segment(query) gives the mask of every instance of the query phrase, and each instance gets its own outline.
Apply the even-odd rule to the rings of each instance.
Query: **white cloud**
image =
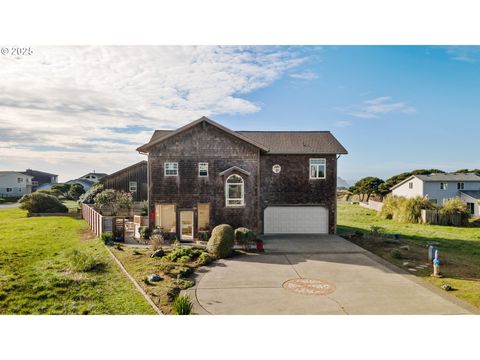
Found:
[[[221,114],[245,114],[260,111],[260,105],[242,98],[242,95],[270,85],[289,70],[304,62],[306,55],[274,47],[225,47],[202,46],[198,47],[136,46],[114,47],[37,47],[33,55],[18,59],[6,56],[0,57],[0,169],[21,169],[30,167],[62,174],[62,180],[81,175],[94,167],[99,172],[111,172],[140,159],[134,148],[149,140],[153,128],[175,128],[202,116],[213,116]],[[135,131],[129,131],[130,126],[136,126]]]
[[[352,123],[349,121],[337,121],[333,124],[337,127],[343,128],[346,127],[350,126]]]
[[[302,80],[313,80],[318,78],[318,74],[312,71],[306,71],[299,73],[295,73],[288,75],[292,78]]]
[[[384,114],[398,112],[408,114],[414,113],[416,111],[414,107],[409,105],[404,102],[394,102],[390,96],[384,96],[373,99],[364,101],[358,105],[354,105],[346,108],[338,109],[352,116],[362,118],[377,118]]]

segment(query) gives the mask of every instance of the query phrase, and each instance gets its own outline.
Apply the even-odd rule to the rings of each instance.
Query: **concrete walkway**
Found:
[[[278,236],[265,238],[265,254],[254,254],[235,257],[218,261],[215,265],[203,269],[196,280],[196,286],[187,291],[195,301],[195,312],[201,314],[468,314],[476,311],[473,307],[411,275],[406,273],[354,244],[336,236]],[[294,279],[306,279],[319,280],[329,284],[331,293],[325,295],[297,293],[283,287],[284,282]]]

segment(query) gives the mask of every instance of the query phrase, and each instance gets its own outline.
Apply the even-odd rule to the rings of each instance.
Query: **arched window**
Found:
[[[237,206],[244,206],[244,181],[239,175],[233,174],[226,179],[226,188],[225,192],[226,198],[226,206],[232,207]]]

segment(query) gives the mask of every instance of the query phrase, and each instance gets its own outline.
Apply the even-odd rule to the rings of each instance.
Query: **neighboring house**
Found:
[[[52,184],[58,183],[58,175],[41,171],[30,169],[25,170],[27,171],[22,172],[23,174],[33,176],[32,183],[32,191],[34,191],[42,189],[46,190],[50,190]]]
[[[403,196],[409,198],[419,196],[425,197],[435,204],[441,205],[450,198],[459,197],[466,203],[472,215],[480,216],[478,200],[480,199],[480,176],[470,173],[456,173],[454,174],[442,174],[420,175],[413,175],[391,188],[392,195]]]
[[[78,179],[87,180],[94,182],[94,183],[99,181],[104,177],[108,175],[109,174],[103,173],[97,173],[94,171],[91,173],[86,174]]]
[[[147,169],[147,161],[144,160],[102,178],[101,181],[106,189],[112,189],[132,193],[133,199],[135,201],[143,201],[148,199]]]
[[[29,175],[24,174],[20,172],[10,171],[0,171],[0,198],[13,197],[19,197],[32,192],[32,181],[33,177]]]
[[[189,240],[197,236],[198,231],[210,230],[215,226],[226,222],[234,227],[245,226],[259,233],[336,233],[336,205],[337,161],[338,155],[348,153],[329,131],[233,131],[204,117],[176,130],[156,130],[149,142],[137,149],[140,153],[148,155],[149,196],[150,218],[155,218],[155,225],[175,233],[183,240]]]

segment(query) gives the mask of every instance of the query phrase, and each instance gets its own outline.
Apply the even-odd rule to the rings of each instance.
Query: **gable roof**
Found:
[[[220,176],[222,176],[231,172],[236,171],[244,174],[248,176],[250,176],[250,172],[241,168],[237,166],[233,166],[219,173]]]
[[[480,182],[480,176],[472,173],[453,173],[449,174],[439,173],[427,175],[412,175],[399,183],[393,186],[390,190],[392,190],[399,187],[414,178],[417,178],[422,181],[427,182],[446,182],[450,181],[455,182],[472,182],[470,181],[476,182],[476,181]]]
[[[201,118],[177,130],[156,130],[152,136],[150,142],[138,148],[137,151],[143,152],[148,150],[152,146],[161,142],[203,121],[218,127],[232,135],[252,144],[271,154],[347,154],[347,151],[329,131],[232,131],[213,121],[205,117]]]
[[[103,182],[124,172],[137,167],[147,166],[147,162],[146,160],[142,160],[142,161],[136,163],[132,165],[128,166],[113,173],[106,176],[102,177],[101,181]]]
[[[103,173],[89,172],[91,173],[88,173],[80,177],[79,179],[82,178],[84,178],[89,175],[96,175],[99,179],[104,177],[108,175],[109,174]]]
[[[253,141],[236,132],[233,131],[211,120],[204,116],[203,117],[184,126],[176,130],[169,132],[164,131],[161,133],[154,134],[150,142],[139,147],[137,151],[141,152],[145,152],[152,146],[162,142],[169,138],[189,129],[203,122],[207,123],[220,129],[229,134],[265,151],[269,151],[264,146]]]
[[[469,196],[475,199],[480,199],[480,190],[460,190],[460,192]]]
[[[31,178],[33,178],[33,176],[26,174],[22,173],[24,172],[14,171],[0,171],[0,176],[2,176],[12,174],[16,174],[24,176]]]

